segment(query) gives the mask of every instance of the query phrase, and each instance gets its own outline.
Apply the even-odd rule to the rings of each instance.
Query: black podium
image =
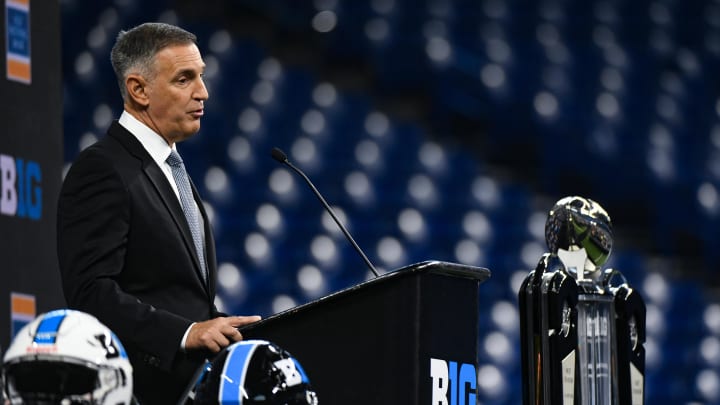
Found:
[[[246,339],[264,339],[274,342],[291,353],[303,365],[322,404],[429,404],[440,388],[432,385],[443,385],[448,394],[460,399],[457,404],[472,402],[463,400],[474,395],[476,381],[469,381],[470,369],[475,376],[478,348],[479,285],[491,275],[488,269],[444,262],[428,261],[395,270],[374,279],[278,314],[241,330]],[[448,373],[445,380],[431,377],[431,363]]]

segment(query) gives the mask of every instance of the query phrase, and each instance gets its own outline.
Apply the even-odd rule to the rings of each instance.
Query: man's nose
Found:
[[[208,99],[209,97],[209,93],[203,79],[201,77],[198,82],[199,84],[197,89],[196,90],[194,95],[196,99],[203,100],[203,101]]]

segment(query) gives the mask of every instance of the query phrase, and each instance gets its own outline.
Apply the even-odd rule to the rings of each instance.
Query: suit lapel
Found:
[[[200,282],[209,294],[208,284],[206,285],[200,272],[202,271],[189,227],[180,203],[165,175],[139,141],[128,131],[118,123],[114,122],[108,131],[108,134],[114,137],[124,145],[129,152],[137,158],[142,161],[143,172],[153,186],[168,211],[181,234],[185,247],[189,252],[192,258],[195,271]],[[204,220],[207,221],[204,211],[201,206],[201,210]],[[192,186],[196,200],[198,199],[194,186]],[[208,238],[206,236],[206,247]]]

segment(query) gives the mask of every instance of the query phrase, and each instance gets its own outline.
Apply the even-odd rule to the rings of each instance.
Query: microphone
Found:
[[[376,269],[342,223],[337,217],[332,209],[328,204],[324,198],[311,181],[300,169],[296,167],[289,161],[287,156],[283,151],[276,147],[274,147],[271,152],[272,157],[277,161],[291,168],[295,172],[301,176],[310,187],[316,196],[349,241],[362,258],[367,266],[377,278],[379,275]]]

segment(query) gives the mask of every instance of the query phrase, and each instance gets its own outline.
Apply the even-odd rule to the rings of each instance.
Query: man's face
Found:
[[[208,93],[202,78],[205,65],[196,44],[168,46],[157,53],[155,59],[155,77],[148,78],[149,82],[147,87],[149,104],[146,111],[152,128],[170,143],[181,141],[188,138],[198,132],[200,128],[200,120],[203,114],[203,102],[208,99]]]

